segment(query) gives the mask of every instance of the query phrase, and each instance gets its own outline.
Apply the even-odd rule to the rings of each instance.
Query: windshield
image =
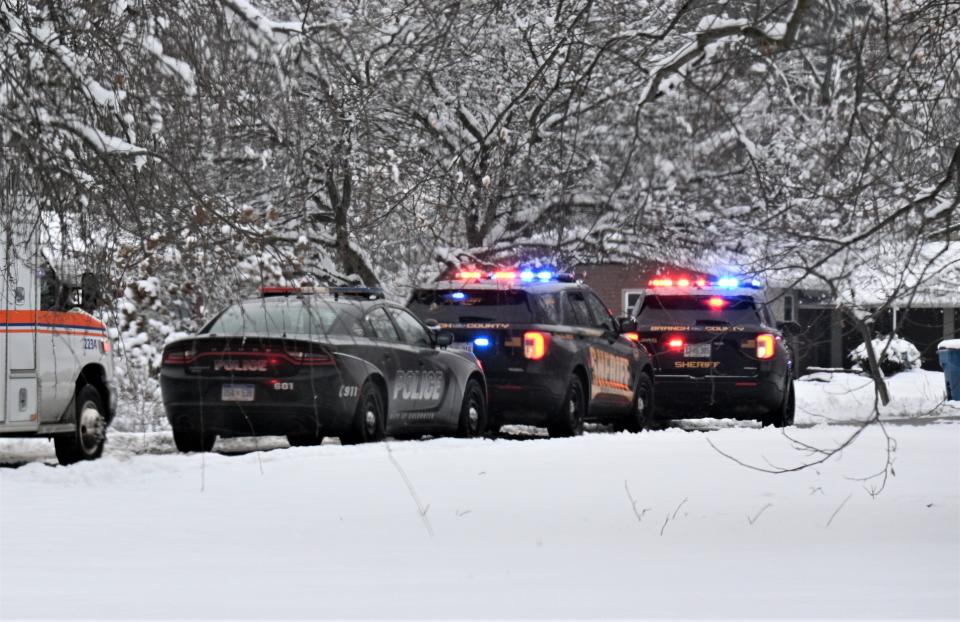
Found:
[[[533,314],[527,293],[523,291],[513,290],[473,289],[451,290],[420,289],[414,292],[408,308],[423,319],[433,319],[445,323],[493,322],[513,323],[534,323]]]
[[[255,335],[268,336],[336,334],[361,336],[363,331],[350,304],[325,301],[316,302],[312,304],[300,299],[267,299],[246,302],[230,306],[204,328],[200,332],[222,335]]]
[[[668,324],[672,325],[695,326],[754,325],[762,323],[756,304],[750,296],[682,295],[648,295],[644,299],[637,317],[638,324],[645,325]]]

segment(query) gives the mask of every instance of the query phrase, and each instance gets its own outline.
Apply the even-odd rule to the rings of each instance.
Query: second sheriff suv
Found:
[[[653,352],[658,400],[657,420],[707,415],[760,420],[764,425],[792,426],[794,418],[793,360],[790,348],[783,334],[786,325],[776,325],[759,284],[732,277],[710,278],[706,277],[658,276],[652,280],[633,310],[638,327],[638,341]]]
[[[492,434],[505,424],[527,424],[547,427],[551,436],[581,435],[585,420],[612,423],[623,430],[640,431],[653,411],[653,367],[646,351],[623,336],[634,327],[614,317],[594,291],[571,278],[548,270],[506,269],[497,271],[463,270],[414,291],[407,307],[426,321],[454,333],[454,346],[471,351],[481,361],[489,386],[489,425]]]

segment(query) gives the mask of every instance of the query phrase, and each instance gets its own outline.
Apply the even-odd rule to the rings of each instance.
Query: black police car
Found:
[[[326,290],[275,288],[264,290],[264,297],[238,303],[224,309],[194,336],[169,343],[163,351],[160,381],[164,405],[179,451],[210,451],[217,436],[286,435],[292,445],[320,444],[324,436],[339,436],[343,444],[376,441],[388,434],[456,433],[466,437],[484,433],[486,422],[486,382],[476,358],[468,352],[446,349],[453,338],[450,333],[430,330],[405,308],[382,301],[382,294],[363,289],[333,288]]]
[[[652,366],[647,353],[622,335],[633,327],[621,324],[592,290],[569,277],[546,270],[509,269],[497,271],[461,270],[448,278],[415,290],[407,307],[425,320],[453,332],[456,340],[453,346],[470,350],[481,360],[489,385],[491,433],[495,433],[503,424],[528,424],[547,427],[551,436],[568,436],[582,434],[584,421],[610,422],[630,431],[641,431],[652,411],[654,395]]]
[[[686,418],[706,415],[759,420],[764,424],[780,427],[792,425],[794,420],[793,359],[782,329],[774,322],[758,283],[731,277],[660,277],[653,278],[633,309],[639,341],[653,352],[658,400],[656,418]]]

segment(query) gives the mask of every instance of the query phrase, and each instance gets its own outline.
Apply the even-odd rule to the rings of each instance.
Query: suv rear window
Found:
[[[640,310],[637,314],[637,322],[642,325],[671,324],[691,326],[702,325],[751,325],[762,324],[756,302],[749,296],[683,295],[647,295],[643,300]],[[712,306],[710,300],[722,300],[722,306]]]
[[[534,322],[535,313],[527,292],[516,290],[468,289],[459,290],[420,289],[415,291],[407,308],[423,319],[433,319],[445,323],[498,322],[523,324]]]

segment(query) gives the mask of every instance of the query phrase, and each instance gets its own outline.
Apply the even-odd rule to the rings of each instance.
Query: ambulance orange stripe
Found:
[[[11,324],[64,325],[79,328],[105,329],[105,325],[95,318],[83,313],[51,311],[37,311],[33,310],[23,311],[0,310],[0,325]]]
[[[105,333],[79,332],[73,332],[68,329],[60,330],[33,330],[29,329],[25,330],[20,329],[10,330],[0,329],[0,334],[26,334],[30,333],[37,334],[56,334],[76,336],[97,337],[105,337]]]

